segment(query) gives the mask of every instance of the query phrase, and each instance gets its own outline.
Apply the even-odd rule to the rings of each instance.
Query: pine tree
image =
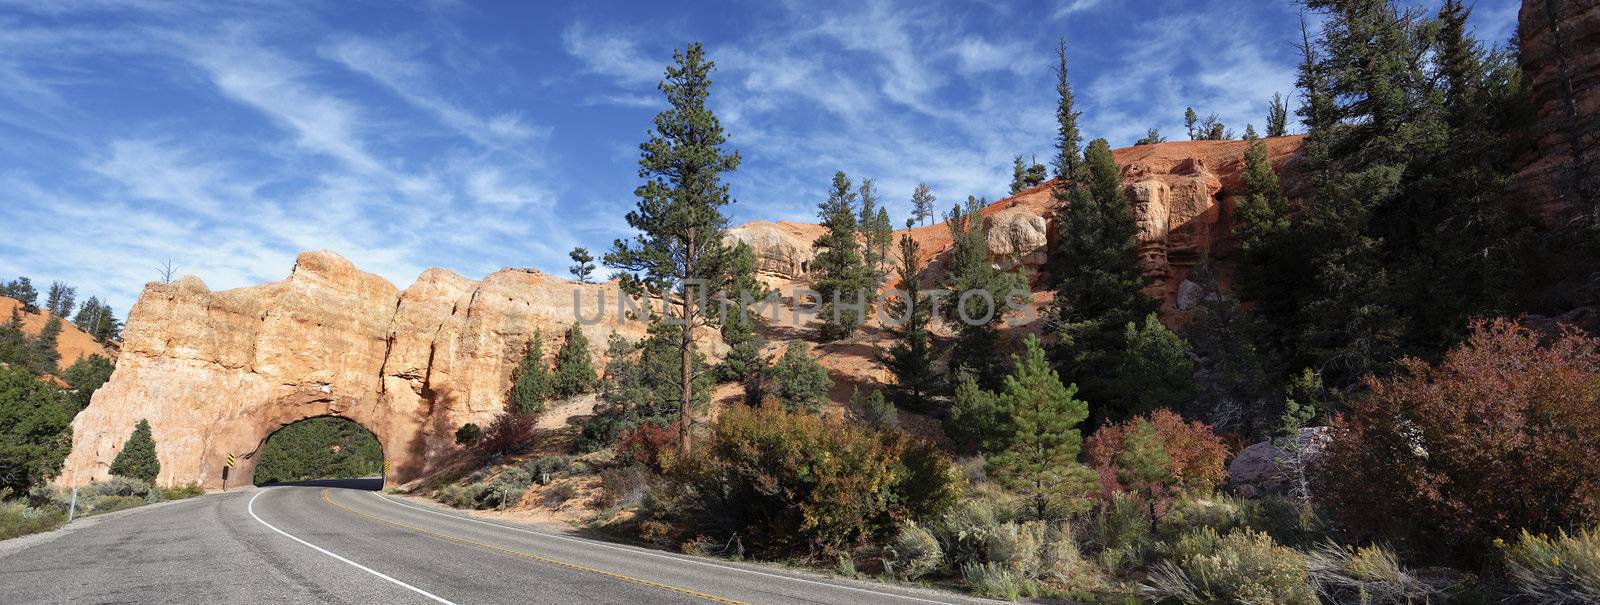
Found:
[[[579,283],[588,283],[592,275],[596,268],[592,254],[585,247],[575,247],[569,254],[570,259],[575,263],[569,268],[569,272],[574,275]]]
[[[1124,327],[1121,341],[1116,347],[1109,375],[1094,375],[1086,378],[1105,396],[1094,402],[1103,418],[1124,419],[1151,412],[1159,408],[1175,408],[1190,400],[1194,394],[1193,376],[1194,370],[1188,343],[1165,327],[1153,311],[1140,322],[1128,322]]]
[[[26,277],[19,277],[18,279],[8,282],[0,289],[0,294],[17,300],[22,303],[24,312],[29,313],[34,313],[38,311],[38,292],[33,286],[30,279]]]
[[[150,425],[147,420],[141,419],[114,459],[109,470],[114,475],[137,479],[153,485],[158,477],[161,466],[157,455]]]
[[[789,342],[785,351],[771,371],[772,393],[791,411],[803,411],[814,414],[820,413],[822,406],[827,401],[828,391],[833,384],[826,369],[811,355],[809,346],[805,341],[795,340]]]
[[[756,261],[753,249],[745,242],[739,242],[729,250],[727,301],[718,311],[723,314],[720,325],[722,340],[731,348],[717,369],[719,379],[726,381],[739,381],[747,384],[756,378],[765,361],[759,353],[764,343],[756,334],[756,318],[742,302],[746,297],[753,301],[763,299],[767,290],[757,279],[755,273]]]
[[[63,327],[61,318],[54,316],[50,316],[39,334],[28,342],[28,368],[36,374],[52,374],[57,371],[60,355],[58,349],[58,339]]]
[[[1029,163],[1025,163],[1021,155],[1014,156],[1013,177],[1010,187],[1010,195],[1014,195],[1042,183],[1047,177],[1047,168],[1036,161]]]
[[[880,206],[868,232],[871,243],[877,250],[878,264],[874,266],[874,274],[877,279],[876,286],[881,287],[886,280],[887,272],[883,266],[892,264],[889,251],[894,241],[894,228],[886,208]],[[873,297],[876,298],[876,290]]]
[[[1056,68],[1058,101],[1056,113],[1058,130],[1056,147],[1058,152],[1053,162],[1056,180],[1052,191],[1058,210],[1071,204],[1073,188],[1081,178],[1079,170],[1082,163],[1081,136],[1077,123],[1080,112],[1075,110],[1073,93],[1068,77],[1065,39],[1058,39],[1058,64]]]
[[[942,313],[945,321],[956,328],[956,340],[950,361],[953,368],[967,367],[977,373],[979,383],[987,387],[998,384],[1003,367],[994,353],[1001,343],[998,330],[1013,295],[1027,290],[1018,275],[997,270],[989,260],[987,239],[981,213],[986,204],[984,200],[969,196],[965,208],[956,205],[945,218],[953,241],[946,271],[946,289],[950,294],[945,298]]]
[[[1156,128],[1150,128],[1145,136],[1134,143],[1135,146],[1156,144],[1161,143],[1166,141],[1165,137],[1161,136],[1159,132]]]
[[[851,190],[851,180],[841,171],[835,174],[829,197],[818,206],[820,222],[827,231],[812,244],[818,251],[811,264],[812,287],[820,295],[823,321],[819,336],[824,340],[835,340],[849,336],[866,319],[869,292],[874,289],[874,279],[862,258],[858,236],[858,225],[854,208],[857,197]]]
[[[626,216],[629,225],[641,233],[628,242],[618,240],[603,262],[623,271],[621,286],[630,294],[664,296],[677,324],[679,374],[675,382],[679,389],[679,448],[687,452],[691,447],[692,418],[691,409],[696,397],[696,329],[709,321],[708,311],[696,302],[715,299],[716,292],[689,292],[690,284],[711,283],[726,272],[720,265],[725,258],[723,238],[728,222],[721,209],[733,201],[720,175],[735,170],[741,161],[738,153],[725,154],[722,147],[727,140],[718,120],[706,106],[714,63],[706,59],[701,44],[692,42],[684,51],[674,53],[675,65],[669,66],[660,87],[670,106],[655,117],[655,130],[641,147],[640,176],[647,181],[634,192],[639,199],[637,208]]]
[[[1112,378],[1123,355],[1125,325],[1136,324],[1156,309],[1156,301],[1143,293],[1144,279],[1138,267],[1135,252],[1137,228],[1129,202],[1121,190],[1121,177],[1108,145],[1102,138],[1091,143],[1082,165],[1081,182],[1073,194],[1073,202],[1057,213],[1057,232],[1062,234],[1053,261],[1057,293],[1050,327],[1058,337],[1054,357],[1065,375],[1080,387],[1085,398],[1096,407],[1096,420],[1124,415],[1116,402],[1126,402],[1134,395],[1125,391],[1123,382]]]
[[[72,431],[70,424],[72,416],[49,385],[31,375],[21,367],[0,365],[0,490],[25,495],[31,487],[41,484],[58,474],[70,447]]]
[[[552,379],[549,369],[544,363],[542,330],[537,328],[518,367],[516,379],[513,385],[510,408],[518,414],[538,414],[544,410],[544,401],[550,397],[552,390]]]
[[[570,326],[564,341],[556,356],[554,373],[551,379],[551,389],[556,397],[565,398],[593,390],[598,380],[588,348],[588,340],[577,322]]]
[[[458,428],[455,434],[454,439],[457,444],[469,448],[477,444],[482,439],[482,429],[476,423],[467,423]]]
[[[69,317],[75,303],[76,289],[61,282],[57,281],[52,283],[47,292],[46,312],[64,318]]]
[[[872,179],[863,179],[859,189],[860,205],[859,231],[862,235],[862,254],[864,263],[875,280],[874,288],[869,292],[869,298],[876,299],[877,287],[882,285],[882,267],[889,261],[889,248],[892,243],[893,226],[887,213],[887,208],[877,204]]]
[[[1288,114],[1287,105],[1281,94],[1275,93],[1273,98],[1270,102],[1266,123],[1267,127],[1267,137],[1278,137],[1287,135],[1287,118]]]
[[[1222,430],[1249,432],[1252,422],[1263,416],[1262,407],[1270,386],[1267,357],[1261,345],[1265,338],[1265,329],[1259,320],[1240,308],[1237,302],[1221,290],[1214,267],[1207,259],[1189,272],[1188,280],[1197,285],[1198,305],[1191,320],[1184,328],[1184,338],[1192,344],[1197,361],[1194,380],[1197,390],[1196,406],[1185,415],[1205,420]]]
[[[1185,126],[1190,140],[1198,140],[1202,133],[1197,128],[1198,116],[1192,107],[1186,107],[1184,118]]]
[[[925,225],[928,218],[934,215],[933,204],[936,198],[926,183],[918,183],[912,196],[912,206],[913,218],[920,224]],[[908,221],[908,229],[910,224]]]
[[[897,341],[889,350],[884,363],[897,378],[897,391],[901,402],[909,407],[923,406],[929,393],[936,388],[938,380],[932,369],[934,358],[928,325],[931,318],[931,303],[921,291],[918,276],[920,247],[909,234],[900,237],[898,275],[903,296],[893,302],[892,314],[903,323],[896,331]]]
[[[18,307],[12,307],[10,317],[6,324],[0,325],[0,364],[8,364],[25,368],[28,354],[28,338],[23,330],[23,326]]]
[[[69,404],[70,412],[75,413],[86,407],[90,401],[94,392],[108,381],[114,370],[114,364],[106,357],[96,354],[81,357],[64,371],[60,376],[70,387],[69,395],[63,403]]]
[[[1078,427],[1088,416],[1087,404],[1075,398],[1076,388],[1064,385],[1045,359],[1045,353],[1036,336],[1030,335],[1025,342],[1026,357],[1013,357],[1014,370],[997,396],[997,409],[1008,421],[1008,432],[985,443],[984,450],[992,453],[988,465],[990,474],[1001,484],[1024,497],[1036,518],[1051,518],[1081,509],[1087,495],[1095,486],[1094,474],[1077,461],[1082,441]]]

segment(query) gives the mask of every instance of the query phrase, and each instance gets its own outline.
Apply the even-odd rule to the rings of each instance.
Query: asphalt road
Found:
[[[981,601],[951,593],[873,583],[674,554],[592,540],[553,528],[474,519],[451,509],[376,492],[377,480],[342,480],[266,488],[249,488],[79,520],[61,531],[0,542],[0,601],[7,603],[208,602],[493,603],[972,603]]]

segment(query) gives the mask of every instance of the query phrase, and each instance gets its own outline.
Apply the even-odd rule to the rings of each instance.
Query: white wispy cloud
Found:
[[[629,36],[597,34],[581,22],[575,22],[565,28],[562,39],[567,53],[583,61],[587,71],[616,78],[627,85],[640,85],[654,83],[662,77],[664,63],[658,58],[646,58]]]

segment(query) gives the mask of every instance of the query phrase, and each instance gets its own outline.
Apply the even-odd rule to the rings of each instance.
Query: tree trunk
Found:
[[[685,285],[681,301],[681,318],[684,324],[681,334],[680,346],[681,366],[680,418],[679,423],[679,447],[681,452],[688,453],[691,449],[692,410],[693,392],[693,369],[692,365],[694,325],[692,320],[693,300],[689,286]],[[687,239],[686,268],[685,275],[693,275],[696,262],[694,251],[696,243],[695,233],[691,230]]]

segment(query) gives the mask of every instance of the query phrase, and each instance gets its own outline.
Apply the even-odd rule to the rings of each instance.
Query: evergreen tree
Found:
[[[69,411],[74,414],[87,406],[94,392],[108,381],[114,370],[114,364],[106,357],[97,354],[81,357],[64,371],[60,377],[69,385],[70,390],[64,404],[69,404]]]
[[[888,351],[885,364],[896,377],[899,400],[908,407],[919,407],[926,403],[926,397],[937,387],[938,379],[932,368],[934,357],[928,325],[931,319],[931,303],[921,291],[918,276],[920,247],[908,233],[900,237],[898,275],[900,283],[899,288],[904,294],[893,302],[892,313],[903,322],[896,331],[897,341]]]
[[[469,448],[477,444],[482,439],[482,429],[476,423],[467,423],[458,428],[455,434],[454,439],[456,444]]]
[[[151,428],[147,420],[141,419],[114,459],[109,470],[114,475],[137,479],[153,485],[160,471],[161,466],[157,456]]]
[[[1244,156],[1245,167],[1238,204],[1239,225],[1236,235],[1243,253],[1239,286],[1244,297],[1253,301],[1265,316],[1280,322],[1294,311],[1295,303],[1309,286],[1297,247],[1303,244],[1291,230],[1291,209],[1280,188],[1277,175],[1271,168],[1265,143],[1259,140],[1249,140]]]
[[[1196,284],[1199,295],[1198,305],[1191,320],[1184,328],[1184,338],[1192,344],[1197,361],[1194,380],[1197,390],[1196,404],[1186,415],[1204,420],[1224,431],[1250,431],[1252,422],[1264,416],[1263,403],[1270,386],[1268,360],[1260,344],[1265,340],[1265,330],[1260,321],[1240,308],[1237,302],[1222,291],[1214,268],[1208,259],[1190,271],[1188,280]]]
[[[380,444],[372,433],[353,421],[339,417],[324,416],[311,418],[289,424],[272,433],[263,445],[253,478],[256,486],[281,482],[367,476],[381,472],[383,458]]]
[[[1094,375],[1086,378],[1104,397],[1094,402],[1102,416],[1120,420],[1151,412],[1159,408],[1176,408],[1194,396],[1193,367],[1188,344],[1162,324],[1153,311],[1140,323],[1130,322],[1124,326],[1122,341],[1116,347],[1110,375]]]
[[[1124,357],[1124,326],[1137,323],[1156,309],[1156,301],[1143,293],[1144,280],[1137,265],[1135,252],[1137,228],[1129,202],[1121,190],[1121,175],[1103,138],[1093,141],[1084,157],[1080,185],[1072,192],[1073,201],[1057,213],[1058,233],[1062,233],[1053,262],[1057,283],[1056,305],[1050,327],[1058,335],[1054,356],[1064,374],[1081,388],[1085,398],[1096,408],[1095,421],[1109,417],[1121,417],[1127,413],[1124,404],[1137,396],[1126,389],[1138,387],[1115,378],[1118,365],[1129,363]]]
[[[950,364],[954,368],[966,367],[976,372],[979,383],[987,387],[998,384],[1003,368],[994,352],[1000,347],[1000,335],[998,330],[1014,292],[1025,291],[1025,284],[1017,275],[998,271],[989,260],[987,239],[981,213],[986,204],[984,200],[969,196],[965,208],[956,205],[945,218],[953,241],[946,272],[946,289],[950,294],[945,298],[942,313],[946,322],[956,328],[956,339]]]
[[[1096,487],[1095,475],[1077,461],[1082,441],[1078,426],[1088,417],[1087,404],[1075,398],[1076,388],[1063,385],[1056,372],[1049,365],[1037,337],[1030,335],[1025,342],[1026,357],[1013,357],[1014,369],[996,398],[996,407],[1009,426],[1006,433],[985,443],[984,450],[992,453],[988,465],[990,473],[999,483],[1025,497],[1037,518],[1050,518],[1078,510],[1086,501],[1084,497]]]
[[[79,309],[72,322],[86,333],[92,336],[102,343],[108,342],[120,336],[120,324],[111,308],[100,301],[97,297],[91,296]]]
[[[554,373],[551,379],[551,389],[555,396],[564,398],[591,391],[598,381],[589,352],[587,339],[579,324],[575,322],[570,327],[565,336],[564,341],[556,356]]]
[[[875,289],[874,279],[862,257],[858,237],[858,225],[854,208],[857,197],[851,190],[851,180],[841,171],[835,174],[829,197],[818,206],[820,222],[827,231],[812,244],[818,251],[811,264],[812,287],[820,295],[823,321],[819,336],[824,340],[835,340],[849,336],[866,319],[869,292]]]
[[[46,312],[64,318],[70,316],[75,303],[76,289],[61,282],[57,281],[52,283],[47,292]]]
[[[552,379],[549,369],[544,363],[542,330],[537,328],[519,365],[511,396],[511,409],[520,415],[543,413],[545,400],[549,398],[552,392]]]
[[[1288,114],[1287,105],[1281,94],[1275,93],[1273,98],[1270,102],[1266,123],[1267,127],[1267,137],[1278,137],[1287,135],[1287,118]]]
[[[1047,177],[1047,169],[1044,165],[1037,162],[1025,163],[1021,155],[1014,156],[1013,177],[1010,186],[1010,195],[1015,195],[1027,189],[1042,183]]]
[[[18,307],[12,307],[9,320],[4,324],[0,326],[0,363],[26,367],[28,353],[28,338],[23,329],[22,321],[18,311]]]
[[[739,242],[729,250],[727,299],[718,312],[723,314],[720,328],[723,341],[731,348],[717,369],[719,379],[726,381],[741,381],[747,384],[766,362],[759,353],[764,343],[756,334],[756,318],[742,302],[746,296],[752,301],[763,299],[767,290],[757,279],[755,273],[756,260],[753,249],[743,242]]]
[[[927,220],[934,215],[933,205],[936,198],[926,183],[918,183],[912,196],[912,217],[920,224],[925,225]]]
[[[579,283],[588,283],[592,275],[596,268],[592,254],[585,247],[576,247],[568,253],[570,258],[574,264],[569,268],[569,272],[574,275]]]
[[[637,208],[627,215],[627,222],[640,233],[629,242],[618,240],[603,262],[622,271],[622,287],[632,295],[664,296],[674,322],[683,328],[677,331],[679,408],[679,449],[689,451],[692,430],[691,407],[698,398],[694,389],[700,377],[696,375],[696,328],[707,323],[710,314],[696,302],[715,299],[716,292],[690,292],[691,284],[713,283],[726,271],[720,266],[726,257],[723,241],[727,220],[721,208],[733,202],[720,175],[735,170],[741,161],[738,153],[723,153],[726,138],[718,119],[706,106],[714,63],[706,59],[701,44],[692,42],[684,51],[674,53],[675,65],[669,66],[660,87],[670,106],[655,117],[655,130],[641,147],[640,176],[647,181],[634,192],[639,199]]]
[[[1056,68],[1058,101],[1056,113],[1058,130],[1056,147],[1057,151],[1053,167],[1057,179],[1052,191],[1058,212],[1072,203],[1074,188],[1082,179],[1080,168],[1082,163],[1081,136],[1077,123],[1080,112],[1075,110],[1074,97],[1068,77],[1066,50],[1064,39],[1058,39],[1058,64]]]
[[[680,400],[682,389],[678,383],[681,373],[678,343],[681,337],[681,327],[658,321],[648,326],[649,337],[636,345],[614,334],[608,342],[606,368],[601,384],[600,400],[595,413],[583,426],[580,439],[575,446],[579,451],[591,451],[610,445],[619,435],[647,422],[662,426],[673,426],[679,419],[683,409]],[[706,405],[713,382],[711,373],[706,372],[705,355],[697,350],[691,361],[692,388],[695,396],[688,409],[697,409]]]
[[[874,266],[874,274],[877,279],[876,286],[881,287],[887,279],[887,271],[884,267],[892,264],[889,250],[893,244],[894,228],[886,208],[880,206],[868,232],[872,246],[876,247],[878,264]],[[876,290],[873,297],[876,298]]]
[[[828,392],[833,383],[826,370],[810,353],[810,346],[803,341],[793,340],[788,343],[785,353],[781,356],[771,371],[772,393],[791,411],[803,411],[814,414],[820,413],[823,404],[827,402]]]
[[[863,179],[859,189],[860,207],[859,229],[863,239],[862,254],[864,263],[875,280],[874,288],[869,294],[869,298],[876,298],[876,287],[882,285],[881,273],[883,265],[889,260],[889,248],[892,243],[893,227],[885,207],[877,204],[872,179]]]
[[[55,316],[50,316],[39,334],[28,342],[28,368],[36,374],[52,374],[57,371],[60,354],[57,345],[59,336],[62,330],[62,322],[60,318]]]
[[[1160,135],[1159,131],[1155,128],[1150,128],[1145,136],[1134,143],[1135,146],[1156,144],[1161,143],[1166,141],[1166,138]]]
[[[22,303],[24,312],[29,313],[36,313],[39,309],[37,305],[38,293],[31,283],[30,279],[26,277],[19,277],[18,279],[8,282],[0,289],[0,294],[17,300]]]
[[[1199,140],[1201,133],[1197,128],[1198,116],[1192,107],[1186,107],[1184,118],[1185,126],[1190,140]]]
[[[70,424],[73,415],[61,404],[51,388],[21,367],[0,365],[0,491],[9,490],[13,493],[24,494],[32,487],[48,480],[59,472],[70,447],[72,431]]]

